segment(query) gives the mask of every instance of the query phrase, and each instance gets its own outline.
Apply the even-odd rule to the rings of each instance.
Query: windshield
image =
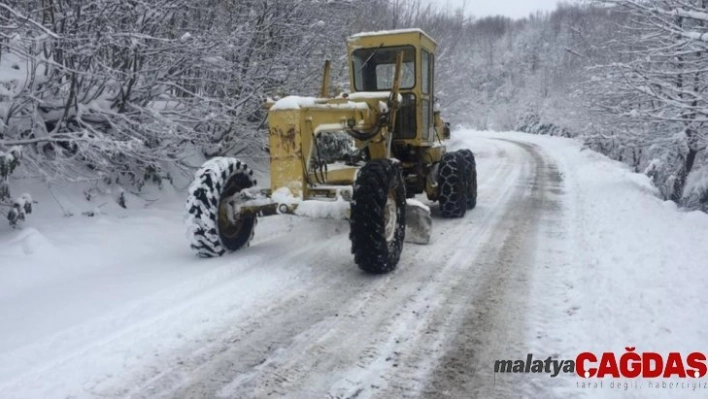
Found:
[[[400,46],[396,47],[382,47],[376,48],[358,49],[353,52],[354,83],[356,91],[378,91],[391,90],[393,87],[396,57],[399,52],[403,52],[403,58],[401,82],[401,89],[412,89],[415,85],[415,48],[411,46]]]

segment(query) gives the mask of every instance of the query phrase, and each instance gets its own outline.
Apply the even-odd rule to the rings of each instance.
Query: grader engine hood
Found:
[[[389,93],[378,93],[357,93],[350,96],[329,99],[321,98],[292,96],[286,97],[274,103],[269,110],[269,139],[271,166],[271,188],[273,192],[284,187],[297,197],[308,198],[315,194],[316,186],[345,185],[353,184],[358,167],[339,164],[322,166],[317,140],[321,134],[342,132],[356,137],[353,141],[358,149],[366,148],[371,140],[386,134],[383,126],[388,110],[387,101]]]

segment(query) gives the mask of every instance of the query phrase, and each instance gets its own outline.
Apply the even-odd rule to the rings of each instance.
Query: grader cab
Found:
[[[468,150],[447,152],[444,143],[451,133],[435,108],[434,79],[436,42],[420,29],[357,34],[348,38],[348,57],[350,72],[350,92],[330,97],[330,63],[326,62],[321,91],[317,97],[289,96],[268,104],[268,137],[270,156],[270,188],[258,188],[251,171],[243,162],[233,158],[220,157],[208,160],[196,174],[187,199],[188,225],[192,248],[203,257],[219,256],[246,246],[253,235],[257,217],[279,214],[349,219],[352,250],[357,266],[370,273],[387,273],[396,267],[407,234],[410,242],[428,243],[431,219],[428,207],[412,199],[415,195],[425,193],[429,201],[438,201],[442,217],[461,217],[476,204],[476,168],[473,154]]]

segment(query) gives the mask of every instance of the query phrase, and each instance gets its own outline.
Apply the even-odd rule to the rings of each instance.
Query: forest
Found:
[[[436,90],[443,117],[454,125],[484,130],[514,131],[572,137],[582,141],[586,148],[609,156],[650,177],[662,196],[684,208],[708,211],[708,100],[708,0],[602,0],[560,5],[553,12],[539,12],[517,21],[504,17],[474,18],[466,9],[444,10],[412,0],[60,0],[4,0],[0,5],[0,211],[14,226],[23,220],[34,204],[31,194],[15,190],[19,180],[71,185],[87,192],[139,192],[147,186],[162,187],[191,175],[203,160],[219,155],[244,155],[265,161],[266,98],[317,94],[325,59],[333,60],[333,90],[348,91],[345,38],[356,32],[416,27],[424,30],[439,43],[436,65]]]

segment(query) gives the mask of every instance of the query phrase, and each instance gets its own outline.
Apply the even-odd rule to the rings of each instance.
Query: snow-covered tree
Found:
[[[137,190],[147,184],[171,181],[175,173],[191,174],[196,162],[211,156],[248,151],[255,155],[262,147],[265,112],[261,104],[267,95],[315,93],[323,60],[345,50],[344,39],[363,12],[350,0],[206,0],[158,0],[145,2],[128,0],[10,0],[0,3],[0,119],[0,149],[3,153],[20,146],[23,156],[21,167],[25,175],[50,180],[93,183],[99,186],[118,185]]]
[[[641,140],[650,159],[646,171],[655,181],[666,197],[678,203],[696,200],[684,198],[689,175],[699,166],[708,141],[706,126],[708,119],[707,77],[708,63],[708,0],[609,0],[604,1],[622,9],[630,15],[625,30],[628,34],[626,48],[632,57],[629,61],[612,64],[612,70],[614,87],[607,92],[615,98],[613,113],[639,122]],[[708,182],[696,183],[705,187],[690,186],[691,197],[708,191]]]
[[[505,17],[473,18],[461,10],[445,10],[417,0],[93,0],[4,0],[0,6],[0,154],[22,153],[0,178],[0,205],[7,216],[22,196],[10,197],[9,175],[92,184],[98,191],[117,185],[126,190],[139,190],[147,184],[164,184],[178,175],[188,176],[207,157],[238,154],[266,160],[264,97],[317,94],[324,59],[333,60],[334,90],[347,86],[346,36],[354,32],[417,27],[432,35],[439,45],[436,61],[436,96],[446,121],[499,130],[520,129],[533,133],[583,137],[588,146],[649,174],[666,197],[691,207],[708,207],[706,140],[706,14],[705,0],[598,0],[593,5],[560,5],[554,12],[538,12],[516,21]]]

